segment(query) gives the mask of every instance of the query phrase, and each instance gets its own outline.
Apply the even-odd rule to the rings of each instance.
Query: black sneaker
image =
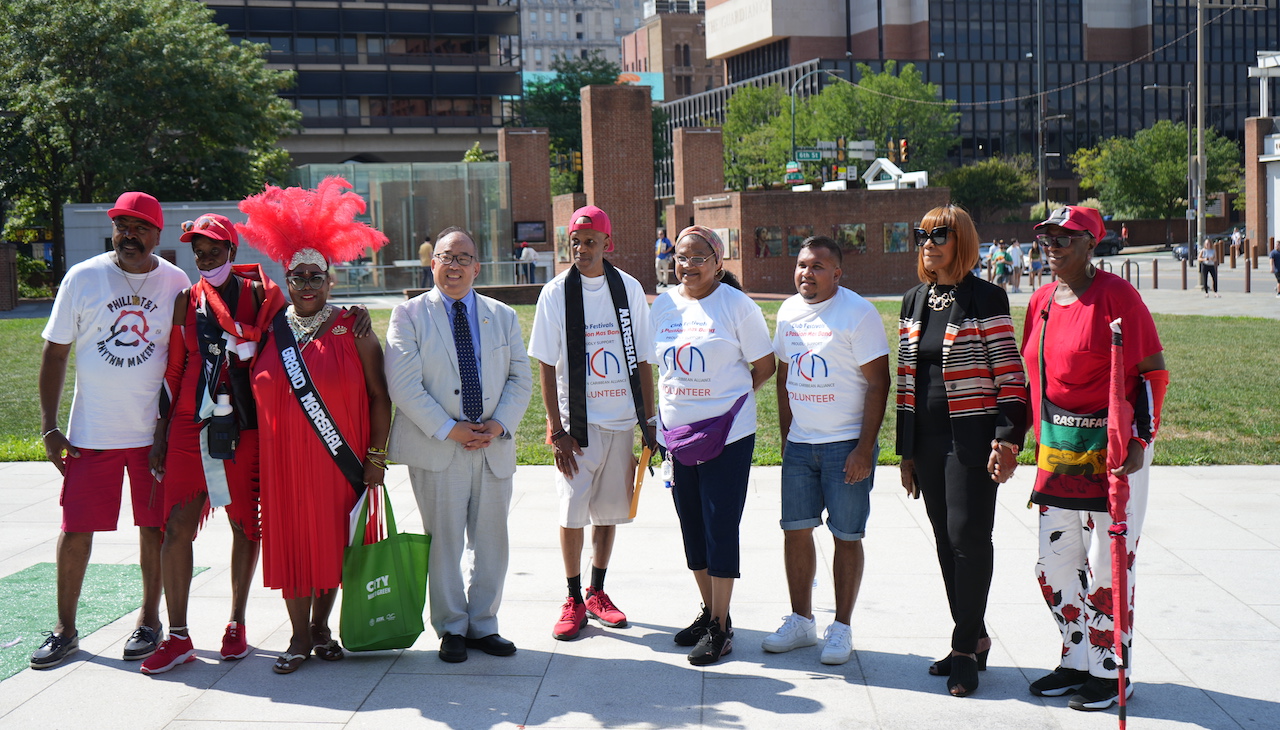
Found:
[[[155,653],[159,645],[159,633],[154,629],[146,625],[138,626],[126,643],[123,652],[123,660],[142,660]]]
[[[695,646],[712,621],[710,609],[703,604],[699,615],[691,625],[675,634],[674,641],[677,645],[689,647]]]
[[[1109,709],[1116,701],[1118,697],[1118,678],[1102,678],[1090,676],[1086,683],[1080,688],[1079,692],[1070,698],[1068,705],[1071,709],[1086,711],[1097,711]],[[1134,687],[1126,678],[1126,699],[1132,696]]]
[[[32,655],[30,661],[31,668],[36,670],[51,668],[61,663],[67,658],[78,651],[78,633],[68,637],[48,632],[43,632],[46,638],[42,644]]]
[[[1091,677],[1087,671],[1070,669],[1059,666],[1054,671],[1030,684],[1030,690],[1032,694],[1038,696],[1057,697],[1079,689],[1089,681]]]
[[[688,660],[692,665],[701,666],[712,664],[732,652],[732,634],[721,630],[718,621],[713,619],[703,631],[697,644],[688,656]]]
[[[680,646],[691,647],[696,645],[712,620],[710,610],[704,604],[699,615],[692,624],[679,632],[673,638],[675,643]],[[726,615],[726,632],[731,639],[733,634],[731,616]]]

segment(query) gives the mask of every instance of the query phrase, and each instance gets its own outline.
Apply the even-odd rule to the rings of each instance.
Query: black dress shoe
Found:
[[[466,647],[478,649],[493,656],[510,656],[517,652],[517,648],[512,641],[507,640],[495,633],[481,638],[467,638],[465,642]]]
[[[440,659],[446,662],[455,663],[463,662],[467,660],[467,647],[468,641],[461,635],[446,633],[442,638],[439,653]]]

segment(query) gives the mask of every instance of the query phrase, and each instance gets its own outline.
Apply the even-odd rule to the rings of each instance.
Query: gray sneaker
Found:
[[[143,624],[137,628],[126,643],[123,652],[123,659],[132,661],[145,659],[155,653],[159,644],[159,631]]]
[[[60,664],[67,658],[78,651],[78,633],[71,636],[66,637],[49,632],[44,632],[46,638],[42,645],[31,655],[30,667],[37,670],[51,668]]]

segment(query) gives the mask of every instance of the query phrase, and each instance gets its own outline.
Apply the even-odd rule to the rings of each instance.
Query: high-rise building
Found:
[[[704,15],[700,10],[702,3],[673,0],[669,2],[655,2],[651,0],[645,4],[646,15],[640,28],[622,39],[622,72],[662,74],[664,87],[661,99],[671,100],[723,86],[723,64],[707,59]]]
[[[502,98],[520,94],[520,10],[514,0],[481,0],[392,3],[356,0],[204,0],[232,38],[269,45],[269,65],[296,71],[297,85],[281,93],[302,112],[304,131],[281,141],[297,164],[331,164],[345,162],[457,162],[477,140],[487,150],[497,149],[497,130],[507,122]]]
[[[558,58],[585,58],[597,52],[606,60],[621,64],[620,39],[640,27],[643,7],[641,0],[525,0],[520,3],[522,63],[524,71],[550,71],[552,62]]]
[[[1131,135],[1162,120],[1187,121],[1196,73],[1196,1],[1186,0],[706,0],[707,56],[724,64],[726,87],[664,104],[675,127],[723,120],[724,104],[738,84],[781,83],[786,89],[808,68],[843,68],[845,79],[858,81],[856,64],[864,63],[879,72],[887,60],[914,63],[926,81],[939,85],[942,97],[958,101],[960,144],[950,160],[959,165],[999,154],[1037,154],[1043,128],[1051,200],[1074,199],[1068,156],[1107,137]],[[1258,85],[1247,78],[1247,67],[1255,63],[1257,51],[1280,49],[1280,11],[1274,3],[1252,3],[1266,9],[1205,8],[1205,124],[1238,141],[1243,139],[1244,119],[1258,105]],[[797,89],[800,94],[816,93],[825,81],[818,73]],[[1044,50],[1038,52],[1039,8],[1043,8]]]

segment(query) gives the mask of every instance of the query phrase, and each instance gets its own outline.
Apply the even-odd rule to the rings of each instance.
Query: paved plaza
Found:
[[[1066,708],[1066,700],[1030,696],[1026,684],[1055,665],[1059,636],[1031,573],[1036,554],[1036,513],[1026,507],[1033,472],[1024,466],[1001,492],[995,530],[996,570],[988,619],[995,646],[976,697],[955,699],[925,669],[949,645],[946,606],[923,504],[904,497],[894,468],[878,468],[866,544],[868,568],[853,620],[855,656],[844,666],[820,665],[817,647],[766,655],[759,644],[788,611],[778,519],[780,468],[755,468],[743,524],[743,575],[734,595],[735,650],[718,665],[692,668],[670,637],[699,610],[694,583],[683,565],[679,532],[669,495],[654,478],[646,484],[637,523],[620,529],[607,589],[632,620],[627,629],[587,628],[576,642],[556,642],[550,633],[564,595],[552,467],[520,467],[511,516],[512,560],[501,617],[502,633],[520,646],[514,658],[495,658],[474,651],[462,665],[439,661],[435,636],[424,635],[411,650],[350,655],[340,663],[311,660],[290,677],[272,674],[271,663],[288,644],[289,626],[280,595],[259,587],[251,598],[247,625],[252,654],[239,662],[219,662],[216,652],[229,606],[229,529],[219,513],[195,542],[196,564],[212,568],[195,577],[190,622],[199,660],[153,678],[119,657],[135,620],[130,614],[81,639],[81,651],[64,665],[47,671],[24,670],[0,683],[0,728],[246,728],[268,723],[282,727],[511,728],[1103,728],[1115,726],[1115,712],[1083,713]],[[1149,513],[1139,556],[1132,728],[1275,728],[1280,722],[1280,692],[1276,680],[1280,642],[1280,467],[1155,467]],[[0,576],[53,560],[59,521],[57,472],[47,463],[0,464]],[[136,530],[99,535],[94,563],[137,563]],[[388,480],[403,530],[421,531],[405,467],[393,467]],[[815,610],[821,628],[831,622],[830,537],[821,531]],[[25,637],[11,651],[30,653],[39,637]]]

